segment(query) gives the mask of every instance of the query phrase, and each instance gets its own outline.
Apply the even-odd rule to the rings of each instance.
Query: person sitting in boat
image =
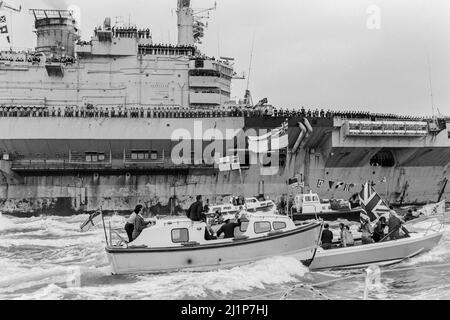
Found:
[[[233,222],[229,219],[228,218],[225,222],[225,224],[221,226],[221,227],[217,232],[217,238],[220,238],[221,235],[224,234],[224,239],[234,238],[234,232],[236,227],[240,227],[242,223],[241,219],[238,219],[237,222]]]
[[[214,235],[214,232],[211,226],[212,225],[207,224],[205,228],[205,240],[209,241],[212,240],[217,240],[217,236]]]
[[[341,246],[344,247],[345,247],[344,243],[344,239],[345,225],[342,223],[339,224],[340,234]]]
[[[404,222],[402,219],[398,218],[395,211],[394,211],[392,206],[391,205],[390,210],[388,226],[389,228],[390,240],[396,240],[401,238],[400,235],[400,229],[401,229]]]
[[[410,208],[404,218],[405,222],[415,219],[415,218],[411,209]]]
[[[362,222],[360,229],[360,230],[362,234],[361,237],[363,246],[365,244],[370,244],[374,243],[374,241],[372,237],[373,231],[373,229],[369,219],[363,219]]]
[[[355,243],[353,235],[350,230],[350,228],[347,224],[347,226],[345,226],[345,231],[344,229],[343,236],[344,241],[343,243],[344,247],[353,246],[354,246]]]
[[[198,195],[196,199],[197,201],[191,205],[187,212],[187,217],[193,221],[199,222],[204,221],[206,220],[206,216],[203,212],[204,209],[201,195]]]
[[[137,239],[143,230],[147,228],[149,224],[153,223],[151,221],[147,222],[145,221],[143,216],[142,215],[142,211],[140,211],[136,216],[133,233],[133,241]]]
[[[128,219],[126,224],[124,228],[126,232],[129,239],[129,243],[133,241],[133,234],[135,222],[137,214],[139,214],[143,208],[143,206],[141,205],[137,205],[132,213]]]
[[[321,238],[321,245],[323,249],[328,250],[332,248],[333,234],[329,229],[329,224],[325,224],[324,227]]]
[[[381,217],[377,223],[374,229],[373,237],[374,242],[378,243],[379,242],[385,237],[385,232],[384,232],[387,225],[387,222],[385,217]]]

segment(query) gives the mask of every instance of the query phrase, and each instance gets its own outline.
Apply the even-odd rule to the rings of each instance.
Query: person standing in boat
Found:
[[[365,244],[370,244],[374,243],[374,241],[372,237],[373,231],[373,229],[369,219],[364,219],[361,226],[360,230],[362,234],[361,237],[363,246]]]
[[[148,225],[152,223],[151,221],[147,222],[145,221],[143,216],[142,215],[142,211],[139,211],[139,213],[137,213],[134,226],[133,235],[133,241],[138,238],[142,231],[147,228]]]
[[[395,211],[394,211],[392,206],[390,206],[390,210],[388,226],[389,228],[390,240],[395,240],[400,239],[400,229],[401,229],[404,222],[402,219],[398,218]]]
[[[325,224],[324,227],[324,229],[322,233],[321,240],[322,248],[326,250],[328,250],[332,248],[333,234],[329,229],[329,224]]]
[[[130,243],[131,242],[133,241],[133,234],[135,222],[137,214],[139,214],[143,208],[143,206],[141,205],[137,205],[132,213],[128,219],[126,224],[125,226],[125,230],[127,234]]]
[[[198,195],[196,199],[197,201],[191,205],[187,212],[187,217],[193,221],[196,222],[206,221],[206,217],[204,213],[203,212],[204,209],[201,195]]]
[[[345,229],[343,233],[344,243],[344,247],[353,246],[355,244],[353,235],[350,230],[350,228],[349,226],[345,226]]]
[[[384,232],[387,225],[387,222],[385,217],[381,217],[376,225],[374,230],[373,237],[374,242],[378,243],[379,242],[385,237],[385,232]]]

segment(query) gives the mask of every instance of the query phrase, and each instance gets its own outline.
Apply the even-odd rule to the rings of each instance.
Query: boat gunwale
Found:
[[[105,249],[107,253],[112,254],[140,253],[152,253],[182,251],[202,250],[211,249],[231,247],[239,246],[272,240],[286,237],[298,234],[312,230],[316,228],[320,228],[322,224],[321,222],[312,222],[307,225],[299,227],[293,230],[287,231],[280,234],[273,235],[269,235],[261,237],[248,239],[240,239],[236,240],[232,239],[232,241],[224,243],[208,244],[195,246],[179,247],[166,247],[152,248],[136,247],[122,248],[107,246]]]
[[[323,250],[318,251],[315,258],[322,259],[329,259],[340,254],[343,255],[353,254],[357,254],[364,250],[355,250],[355,248],[361,249],[362,248],[367,248],[367,246],[371,246],[368,250],[383,250],[386,246],[380,244],[392,244],[388,247],[394,248],[393,247],[410,244],[419,243],[432,240],[439,237],[438,243],[442,238],[445,232],[441,231],[432,234],[421,237],[408,238],[400,239],[394,241],[390,241],[383,243],[376,243],[357,246],[340,248],[336,248],[328,250]],[[311,270],[329,269],[330,270],[334,269],[357,268],[360,266],[365,266],[373,264],[395,261],[396,260],[403,260],[408,257],[397,257],[390,259],[373,261],[353,264],[342,265],[334,266],[314,267],[314,260],[310,266]],[[404,241],[401,240],[410,240],[410,242]],[[402,241],[402,243],[398,243],[398,241]],[[423,252],[417,253],[419,254]]]

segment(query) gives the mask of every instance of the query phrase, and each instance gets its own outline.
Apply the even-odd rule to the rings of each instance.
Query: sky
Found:
[[[203,52],[211,56],[235,57],[235,71],[239,74],[250,74],[249,88],[255,102],[264,98],[277,107],[307,107],[337,110],[361,110],[374,112],[416,115],[433,115],[433,105],[435,112],[450,116],[450,0],[367,0],[217,0],[217,10],[211,12],[205,37],[201,48]],[[10,5],[23,5],[23,11],[18,14],[6,14],[12,25],[13,46],[19,48],[34,47],[33,20],[27,9],[34,8],[54,8],[63,9],[76,4],[80,9],[82,39],[89,40],[94,26],[102,24],[105,17],[134,23],[143,28],[151,28],[155,43],[175,43],[177,38],[176,0],[6,0]],[[234,80],[231,96],[242,98],[247,86],[247,80]],[[214,8],[214,0],[191,0],[194,8]],[[0,47],[8,46],[4,38],[0,36]]]

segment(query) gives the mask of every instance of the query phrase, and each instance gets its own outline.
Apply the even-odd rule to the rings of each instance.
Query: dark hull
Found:
[[[354,222],[360,222],[360,216],[361,210],[343,210],[345,211],[332,212],[328,212],[313,214],[293,214],[293,221],[304,221],[318,219],[322,219],[325,221],[335,221],[341,219],[343,219]]]

